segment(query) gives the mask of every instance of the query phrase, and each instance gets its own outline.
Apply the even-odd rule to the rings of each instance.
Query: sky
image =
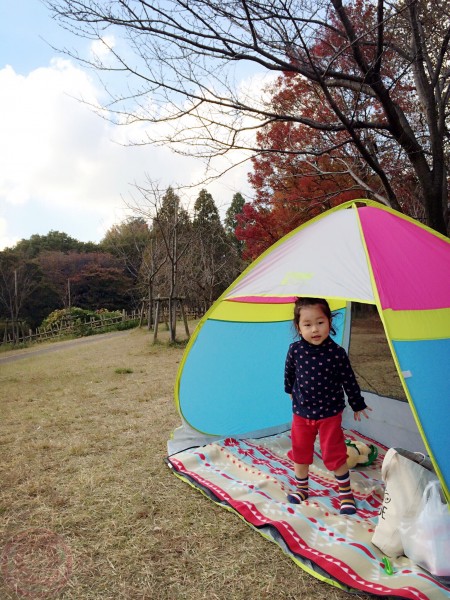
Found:
[[[77,38],[56,24],[47,8],[37,0],[0,0],[0,250],[34,234],[45,235],[52,230],[63,232],[80,241],[99,242],[111,226],[131,216],[130,207],[136,202],[136,185],[145,185],[150,179],[163,187],[196,184],[204,177],[204,164],[198,159],[176,155],[167,147],[141,146],[126,146],[130,133],[95,114],[80,98],[96,103],[102,96],[102,89],[95,74],[82,68],[80,64],[52,48],[77,47],[82,52],[88,52],[88,41]],[[235,193],[252,194],[247,179],[249,168],[249,163],[232,170],[215,182],[206,184],[183,194],[185,204],[192,206],[200,188],[205,187],[212,195],[223,216]],[[225,166],[223,162],[212,166],[219,172]],[[250,86],[253,75],[248,75]]]

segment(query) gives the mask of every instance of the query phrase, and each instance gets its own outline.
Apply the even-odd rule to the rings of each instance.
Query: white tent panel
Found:
[[[352,429],[375,440],[388,447],[398,447],[427,454],[424,444],[417,427],[408,402],[382,396],[363,390],[362,394],[367,404],[371,409],[368,420],[363,417],[360,422],[354,420],[354,413],[347,404],[343,414],[343,427],[350,430]]]
[[[228,292],[227,298],[251,296],[301,296],[346,298],[362,302],[374,303],[374,295],[365,252],[355,210],[342,210],[334,212],[302,229],[290,237],[264,257]]]

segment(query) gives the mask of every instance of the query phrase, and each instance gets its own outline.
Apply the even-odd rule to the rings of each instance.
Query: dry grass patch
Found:
[[[218,507],[172,474],[164,463],[167,438],[180,421],[173,402],[173,385],[183,349],[160,344],[152,346],[150,335],[142,329],[96,337],[87,344],[60,342],[58,351],[39,355],[31,348],[26,359],[0,365],[1,412],[0,433],[1,457],[0,552],[12,548],[7,544],[22,531],[49,530],[67,545],[66,550],[40,569],[55,570],[54,561],[71,555],[72,565],[64,587],[52,596],[66,600],[219,600],[288,599],[342,600],[348,596],[345,592],[320,582],[301,570],[273,544],[268,542],[234,515]],[[19,597],[40,598],[50,586],[49,581],[39,582],[30,567],[28,574],[16,574],[23,591],[17,596],[11,589],[11,580],[0,579],[0,599],[5,600]]]

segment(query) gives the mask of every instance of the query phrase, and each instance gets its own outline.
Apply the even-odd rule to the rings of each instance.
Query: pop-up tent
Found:
[[[284,392],[282,381],[287,347],[295,338],[292,324],[293,302],[296,296],[325,297],[340,317],[333,322],[338,328],[336,341],[345,347],[348,343],[349,308],[351,302],[371,304],[377,307],[408,403],[365,393],[366,402],[373,408],[370,419],[361,421],[358,431],[388,446],[401,447],[415,451],[425,449],[441,482],[445,495],[449,498],[450,476],[449,428],[450,414],[450,240],[405,216],[368,199],[343,204],[324,213],[288,234],[253,262],[217,301],[201,321],[189,343],[178,373],[175,395],[183,423],[169,443],[169,454],[186,447],[203,444],[214,438],[255,436],[287,429],[291,418],[291,406]]]
[[[217,503],[238,514],[265,537],[278,544],[299,566],[320,579],[344,589],[357,589],[380,596],[437,600],[449,600],[448,582],[422,569],[406,556],[392,556],[390,564],[373,540],[374,532],[385,515],[385,488],[380,468],[390,447],[427,453],[448,499],[450,478],[449,424],[450,410],[450,240],[398,213],[370,200],[348,202],[317,217],[284,237],[250,265],[218,300],[200,322],[187,347],[177,377],[175,394],[182,421],[168,444],[168,463],[174,473]],[[349,409],[345,410],[343,423],[347,439],[372,445],[379,455],[373,464],[351,470],[352,489],[357,505],[357,515],[340,515],[334,477],[325,467],[317,443],[309,475],[309,499],[297,506],[287,502],[287,495],[296,484],[290,452],[291,402],[283,387],[284,362],[289,344],[297,338],[292,324],[293,303],[296,296],[326,297],[335,315],[336,341],[347,348],[350,340],[351,302],[376,305],[407,401],[362,391],[371,410],[369,419],[355,422]]]

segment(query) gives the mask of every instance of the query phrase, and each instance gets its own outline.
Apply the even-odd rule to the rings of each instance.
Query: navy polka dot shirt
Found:
[[[342,412],[345,407],[344,390],[351,408],[356,412],[367,408],[345,350],[329,337],[319,346],[310,344],[302,339],[290,345],[286,358],[285,369],[285,392],[292,395],[294,413],[308,419],[317,420],[333,416]]]

